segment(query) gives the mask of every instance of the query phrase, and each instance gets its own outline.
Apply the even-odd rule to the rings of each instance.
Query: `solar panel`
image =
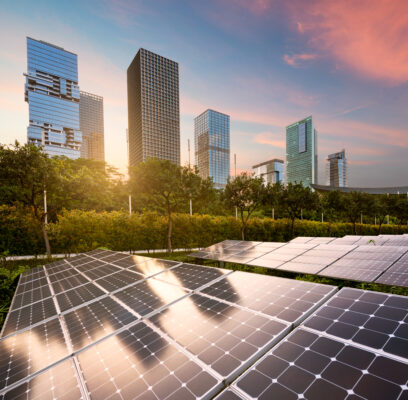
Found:
[[[68,331],[74,351],[77,351],[88,345],[93,343],[138,319],[135,315],[131,313],[110,297],[107,297],[100,300],[88,304],[82,307],[69,312],[63,315]]]
[[[225,380],[229,381],[249,365],[251,361],[266,351],[289,331],[289,324],[278,322],[232,305],[199,295],[194,294],[177,302],[149,318],[152,323],[177,343],[208,366]]]
[[[251,399],[269,400],[274,399],[296,400],[301,398],[308,399],[345,399],[394,400],[406,398],[408,391],[406,384],[408,379],[408,364],[397,361],[331,338],[323,337],[303,329],[298,328],[290,335],[246,372],[232,385],[233,389],[238,391]]]
[[[78,355],[79,363],[91,398],[146,399],[185,399],[208,398],[221,387],[221,381],[207,371],[198,363],[189,357],[176,346],[143,322],[139,322],[126,330],[95,345]]]
[[[399,357],[408,358],[408,297],[365,291],[357,289],[344,288],[304,322],[304,326],[360,345],[380,351],[385,354],[392,354]]]
[[[374,282],[388,285],[397,286],[408,287],[408,253],[396,262]]]
[[[115,273],[104,277],[97,280],[94,282],[103,288],[108,292],[112,292],[130,285],[144,279],[143,276],[127,270],[122,270]]]
[[[13,310],[24,306],[28,304],[34,303],[45,299],[51,296],[51,292],[48,286],[41,286],[35,289],[19,292],[20,294],[15,295],[13,302],[13,307],[12,305]]]
[[[113,299],[117,299],[135,312],[141,317],[143,317],[153,312],[158,310],[168,304],[180,299],[189,293],[185,290],[155,279],[148,279],[148,280],[138,283],[126,289],[115,292]]]
[[[34,303],[28,305],[21,308],[15,310],[11,310],[8,315],[2,331],[3,336],[6,336],[14,332],[21,330],[45,320],[57,316],[57,312],[52,298],[47,298],[47,299]]]
[[[239,394],[230,387],[220,393],[214,400],[247,400],[250,398],[246,397],[245,397],[241,394]]]
[[[5,338],[0,340],[0,360],[1,364],[0,373],[0,392],[6,387],[26,378],[31,374],[36,373],[68,355],[63,333],[59,320],[56,318],[32,328]]]
[[[225,275],[229,274],[233,271],[224,269],[207,267],[191,264],[181,264],[181,265],[161,273],[155,276],[154,279],[163,281],[191,290],[195,290],[209,283],[210,282],[218,279]]]
[[[254,311],[260,312],[268,316],[278,318],[287,322],[297,324],[303,319],[310,314],[323,302],[333,295],[338,288],[331,286],[262,275],[258,275],[239,271],[235,272],[214,283],[201,291],[200,292],[232,304],[236,304]]]
[[[131,266],[126,269],[141,274],[145,277],[149,277],[157,274],[173,267],[180,264],[180,262],[173,261],[169,260],[149,259],[144,262],[139,263],[136,265]]]
[[[61,312],[63,312],[72,308],[76,307],[105,295],[105,292],[93,284],[89,283],[84,285],[62,293],[55,295]]]
[[[78,379],[72,360],[68,360],[52,367],[15,387],[4,392],[0,397],[3,400],[38,400],[42,399],[65,400],[80,400],[84,399]]]

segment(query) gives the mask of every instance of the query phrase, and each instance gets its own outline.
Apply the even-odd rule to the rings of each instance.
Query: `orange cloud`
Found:
[[[261,132],[254,137],[255,142],[260,144],[264,144],[280,148],[285,148],[286,144],[285,140],[276,139],[272,133],[268,132]],[[285,136],[283,131],[281,136]]]
[[[300,66],[302,61],[314,60],[318,56],[315,54],[302,53],[300,54],[294,54],[290,55],[286,54],[283,56],[283,60],[289,65],[293,67],[298,67]]]
[[[338,65],[356,71],[366,77],[383,80],[396,84],[408,82],[408,47],[406,43],[408,32],[408,2],[404,0],[363,0],[359,1],[349,0],[338,1],[334,0],[316,0],[308,2],[308,7],[299,7],[298,2],[291,3],[289,10],[298,31],[308,36],[308,44],[317,51],[321,51],[334,57]]]

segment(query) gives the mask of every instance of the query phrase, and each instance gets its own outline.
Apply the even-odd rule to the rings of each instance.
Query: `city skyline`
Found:
[[[193,118],[204,109],[211,107],[222,110],[231,116],[231,153],[237,153],[238,170],[249,170],[259,159],[282,158],[285,153],[285,125],[312,113],[319,129],[319,154],[329,154],[340,148],[347,147],[351,180],[350,186],[406,185],[407,120],[403,106],[407,101],[407,52],[400,37],[404,28],[407,3],[397,1],[387,5],[381,2],[370,3],[370,11],[362,4],[352,4],[348,11],[335,4],[319,8],[319,1],[314,1],[301,13],[296,10],[296,1],[285,7],[278,1],[209,3],[208,8],[178,1],[174,8],[159,1],[160,14],[149,4],[141,2],[137,6],[127,1],[105,3],[99,8],[73,1],[75,12],[67,6],[46,2],[36,5],[5,1],[3,7],[1,33],[7,40],[1,50],[0,139],[2,143],[25,142],[28,119],[27,106],[21,97],[25,65],[24,36],[30,36],[56,44],[78,54],[80,87],[105,98],[106,160],[124,171],[126,167],[126,137],[124,133],[127,125],[126,100],[126,69],[137,50],[142,47],[180,62],[181,164],[188,160],[187,139],[193,140]],[[318,182],[324,182],[324,168],[320,165]],[[384,21],[380,37],[375,31],[379,21]],[[229,13],[228,23],[216,16]],[[368,13],[362,24],[360,18],[363,13]],[[350,37],[344,37],[344,31],[350,31]]]

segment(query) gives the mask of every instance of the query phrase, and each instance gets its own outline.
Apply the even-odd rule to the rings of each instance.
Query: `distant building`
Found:
[[[79,101],[80,97],[78,83],[78,70],[77,55],[54,45],[27,37],[27,68],[25,90],[25,100],[29,105],[29,124],[27,132],[28,142],[40,145],[51,156],[66,156],[74,159],[79,157],[82,140],[79,118]]]
[[[140,49],[127,70],[128,116],[129,162],[131,166],[152,157],[169,160],[180,165],[180,123],[179,100],[179,74],[178,63],[144,49]]]
[[[285,182],[284,171],[284,161],[279,159],[274,159],[255,165],[252,167],[255,177],[262,177],[266,185],[268,183],[273,184],[280,182],[282,184],[286,183]]]
[[[408,195],[408,186],[381,187],[368,188],[366,187],[338,187],[323,185],[313,184],[312,187],[316,190],[320,192],[328,192],[337,190],[342,193],[361,192],[371,194],[395,194]]]
[[[316,184],[318,180],[318,167],[317,144],[317,132],[313,124],[312,116],[308,117],[286,127],[286,183],[301,183],[307,187],[311,187],[311,184]]]
[[[82,144],[80,152],[80,156],[83,158],[93,159],[103,161],[105,160],[104,143],[104,120],[103,97],[93,94],[81,91],[80,96],[79,110],[80,118],[80,126],[82,134]]]
[[[230,116],[213,110],[207,110],[194,119],[195,149],[195,162],[198,168],[200,176],[204,178],[211,177],[214,183],[216,188],[224,188],[227,182],[230,172]]]
[[[342,151],[328,155],[326,167],[326,185],[336,187],[348,187],[347,180],[348,182],[347,175],[347,160],[345,156],[345,150],[343,149]]]

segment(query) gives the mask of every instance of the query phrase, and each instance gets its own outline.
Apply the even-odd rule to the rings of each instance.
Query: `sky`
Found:
[[[345,149],[349,164],[349,186],[372,186],[408,185],[408,0],[208,0],[204,1],[160,0],[141,1],[133,0],[32,1],[0,0],[0,143],[27,142],[28,104],[24,102],[24,73],[27,69],[26,50],[26,36],[52,43],[78,55],[80,89],[104,96],[105,140],[106,161],[125,173],[127,162],[126,134],[127,122],[126,71],[138,49],[142,47],[178,62],[180,73],[181,163],[188,163],[187,140],[194,144],[194,117],[209,108],[229,114],[231,119],[231,163],[237,157],[237,172],[250,170],[253,165],[274,158],[285,158],[285,127],[312,114],[318,133],[319,183],[325,183],[326,155]]]

